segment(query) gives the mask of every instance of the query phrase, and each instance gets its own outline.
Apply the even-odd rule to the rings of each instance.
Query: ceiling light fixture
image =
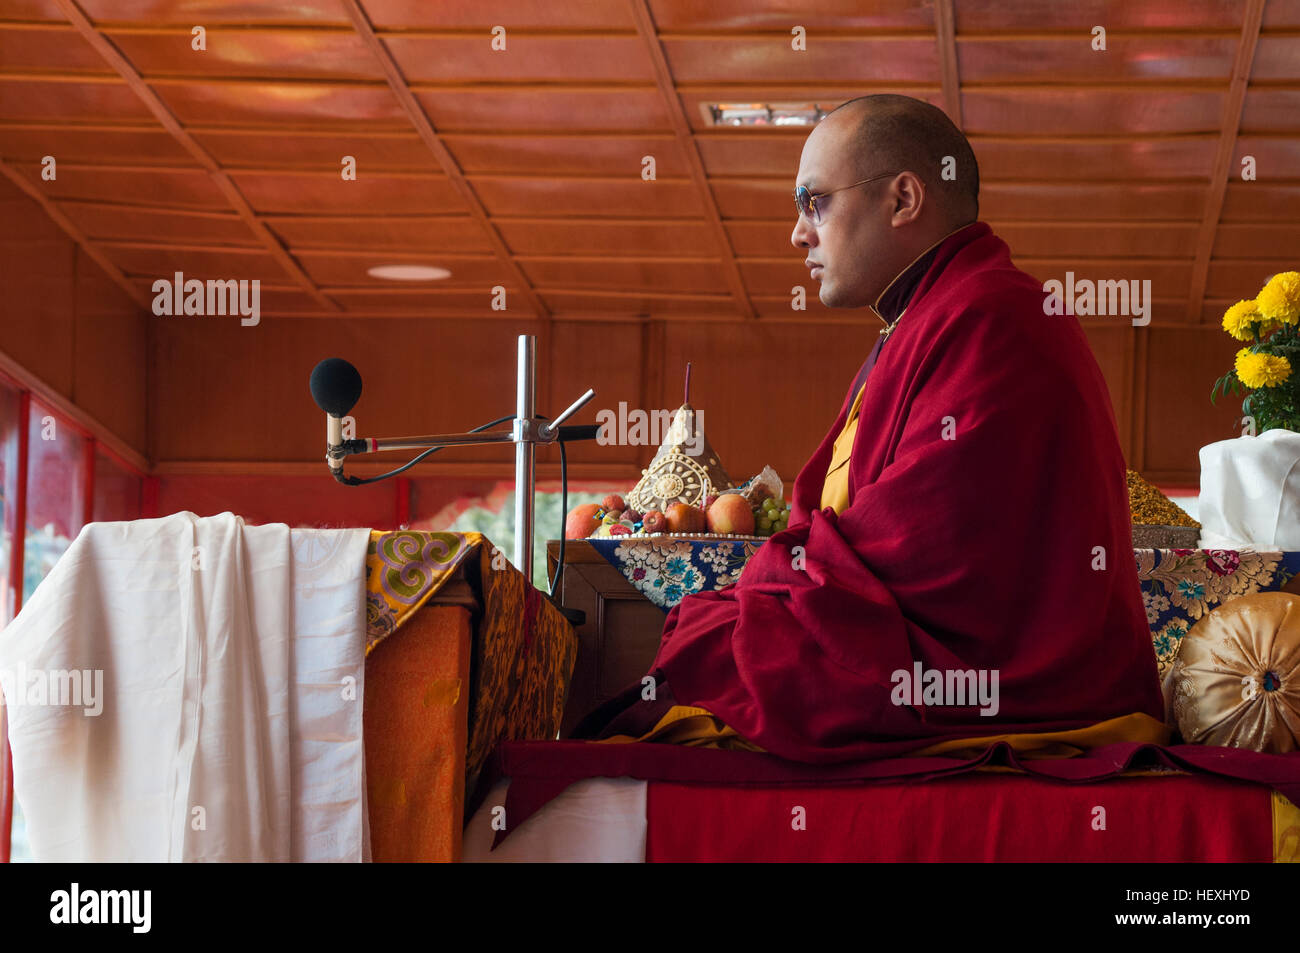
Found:
[[[383,279],[399,281],[428,281],[445,279],[451,277],[451,272],[444,268],[422,265],[400,264],[370,267],[367,272],[372,277]]]
[[[701,103],[706,119],[715,126],[815,126],[827,113],[817,103]]]

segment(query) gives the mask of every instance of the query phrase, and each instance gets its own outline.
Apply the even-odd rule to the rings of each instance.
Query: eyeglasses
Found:
[[[794,191],[794,199],[799,213],[814,224],[820,224],[820,212],[817,201],[821,197],[863,185],[868,183],[900,174],[896,172],[891,172],[870,177],[848,186],[816,193],[812,192],[805,186],[799,186]]]

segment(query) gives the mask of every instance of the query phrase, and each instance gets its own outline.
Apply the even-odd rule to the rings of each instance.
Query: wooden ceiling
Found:
[[[1188,0],[1181,2],[1014,0],[826,0],[815,5],[769,0],[299,0],[281,3],[225,0],[0,0],[0,170],[40,202],[145,307],[158,277],[261,278],[263,314],[591,320],[867,321],[866,313],[824,310],[811,292],[807,312],[791,311],[791,287],[812,284],[788,236],[794,223],[790,191],[806,129],[712,128],[700,104],[719,101],[810,101],[830,106],[866,92],[902,92],[941,105],[969,135],[982,167],[982,215],[1010,244],[1020,265],[1042,279],[1064,275],[1152,279],[1155,325],[1204,325],[1300,253],[1300,0]],[[398,283],[369,277],[370,266],[429,263],[453,272],[444,282]],[[508,311],[491,310],[491,288],[508,288]],[[1241,181],[1241,158],[1255,156],[1258,180]],[[57,157],[57,179],[41,180],[40,160]],[[356,181],[340,176],[342,156],[356,157]],[[790,48],[795,26],[806,29],[806,53]],[[206,51],[191,49],[193,27],[206,29]],[[1091,48],[1096,25],[1107,29],[1105,52]],[[505,28],[506,50],[493,50],[491,30]],[[656,159],[656,180],[641,178],[646,155]]]

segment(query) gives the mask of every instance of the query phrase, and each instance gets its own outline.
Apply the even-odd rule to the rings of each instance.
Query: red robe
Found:
[[[1137,578],[1123,460],[1106,384],[1075,316],[1046,316],[1042,285],[1012,265],[1007,245],[979,222],[944,241],[867,380],[850,467],[850,506],[840,514],[818,507],[833,447],[855,394],[847,393],[838,417],[794,484],[790,526],[761,547],[732,587],[688,596],[669,613],[655,662],[678,704],[703,707],[760,747],[788,759],[810,762],[850,761],[925,745],[937,739],[1076,728],[1137,711],[1164,719],[1155,658]],[[912,674],[914,661],[925,669],[998,670],[999,712],[981,716],[978,708],[895,704],[898,670]]]

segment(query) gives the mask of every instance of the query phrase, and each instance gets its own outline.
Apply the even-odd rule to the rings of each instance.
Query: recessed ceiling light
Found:
[[[814,126],[827,114],[815,103],[721,103],[711,104],[701,103],[706,119],[716,126]]]
[[[368,271],[369,275],[376,278],[401,281],[424,281],[445,279],[451,277],[451,272],[444,268],[429,266],[405,264],[373,266]]]

